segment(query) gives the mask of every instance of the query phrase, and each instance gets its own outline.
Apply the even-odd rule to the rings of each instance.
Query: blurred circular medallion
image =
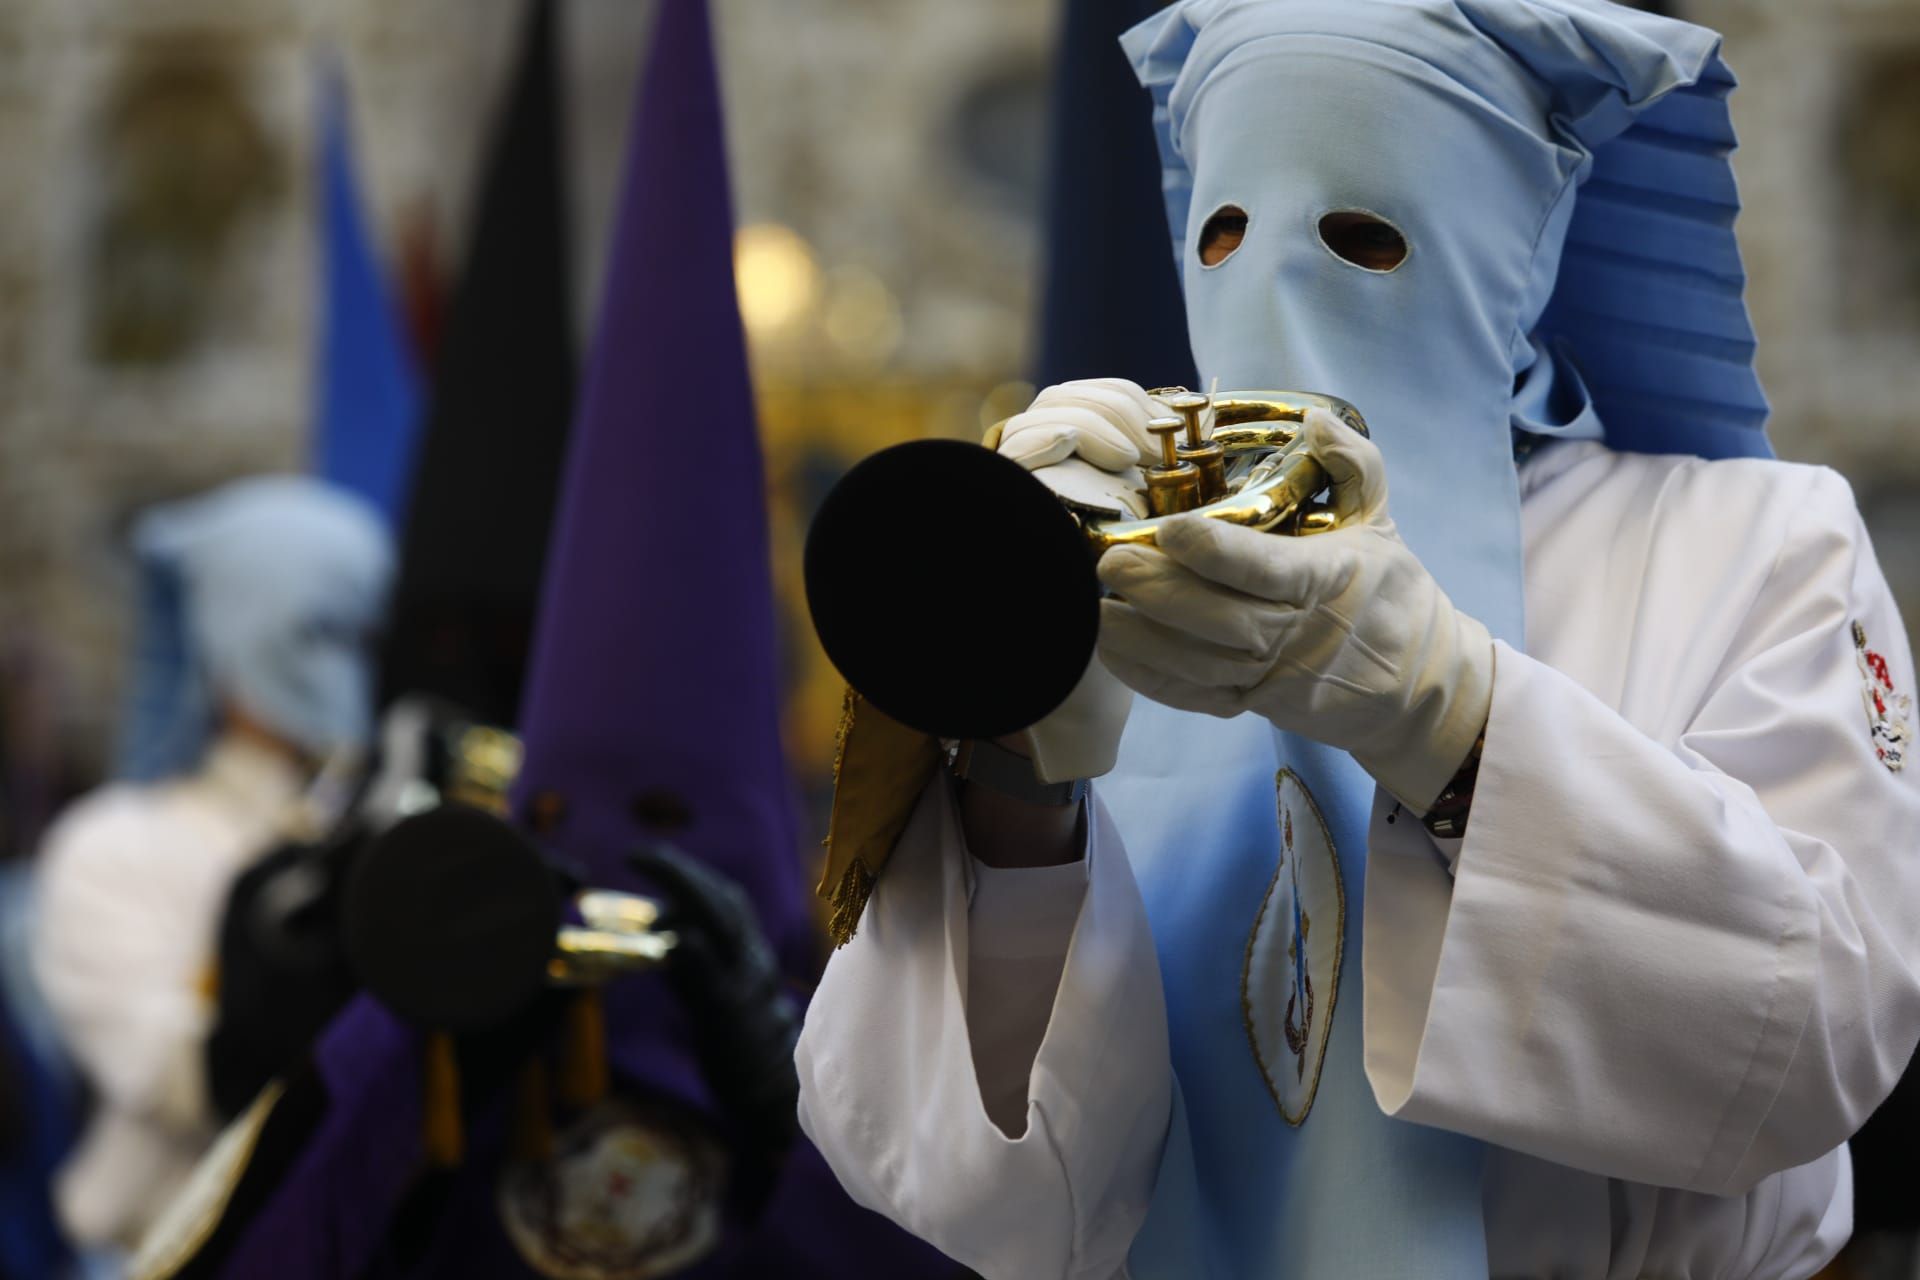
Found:
[[[496,1197],[507,1234],[530,1267],[556,1280],[642,1280],[674,1274],[712,1251],[720,1239],[724,1158],[717,1144],[670,1111],[611,1100],[594,1108],[557,1136],[551,1160],[510,1164],[501,1175]]]

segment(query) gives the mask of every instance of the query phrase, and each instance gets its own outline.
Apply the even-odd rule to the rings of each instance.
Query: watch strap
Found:
[[[954,776],[969,783],[1029,804],[1044,806],[1062,806],[1076,804],[1084,799],[1089,789],[1089,779],[1081,778],[1055,783],[1042,782],[1036,775],[1030,759],[985,740],[963,740],[955,752],[950,768]]]
[[[1420,820],[1431,835],[1438,839],[1459,839],[1465,836],[1485,744],[1485,732],[1483,728],[1462,764],[1429,809]]]

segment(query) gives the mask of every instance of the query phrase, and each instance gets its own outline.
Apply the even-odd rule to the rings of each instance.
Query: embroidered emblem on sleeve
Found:
[[[1898,692],[1885,658],[1868,646],[1865,630],[1860,622],[1856,621],[1851,625],[1857,660],[1863,682],[1863,699],[1869,722],[1871,741],[1877,758],[1891,771],[1898,772],[1903,768],[1910,738],[1909,717],[1911,709],[1911,696]]]
[[[1255,1060],[1283,1118],[1296,1127],[1305,1121],[1316,1091],[1333,1016],[1344,941],[1344,890],[1336,851],[1321,813],[1300,777],[1285,768],[1275,778],[1282,840],[1279,861],[1248,938],[1242,977],[1243,1020]]]

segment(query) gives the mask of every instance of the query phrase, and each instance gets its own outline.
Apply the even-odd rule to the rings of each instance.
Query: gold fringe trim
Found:
[[[876,884],[925,787],[937,771],[944,754],[938,740],[903,725],[882,714],[849,687],[844,698],[834,757],[834,796],[824,864],[816,892],[828,905],[827,931],[835,947],[843,946],[852,938]]]
[[[854,724],[858,707],[862,699],[849,685],[844,691],[840,716],[834,734],[834,751],[831,774],[833,783],[838,786],[844,764],[847,746]],[[828,842],[823,838],[823,844]]]
[[[835,948],[845,946],[856,933],[858,924],[876,883],[876,878],[860,860],[856,859],[849,864],[829,898],[830,912],[828,923],[828,934]]]

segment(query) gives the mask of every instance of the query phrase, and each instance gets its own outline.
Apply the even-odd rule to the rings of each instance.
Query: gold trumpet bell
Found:
[[[850,686],[881,712],[904,725],[941,738],[994,738],[1026,729],[1061,704],[1083,676],[1097,646],[1101,589],[1093,565],[1105,551],[1122,544],[1152,544],[1168,517],[1188,512],[1264,531],[1307,534],[1332,526],[1333,515],[1313,501],[1328,486],[1325,472],[1299,437],[1306,412],[1321,407],[1364,435],[1367,425],[1351,404],[1332,396],[1288,391],[1242,391],[1211,397],[1165,387],[1152,393],[1166,413],[1151,424],[1162,451],[1156,464],[1142,467],[1147,518],[1058,498],[1044,483],[995,451],[1001,424],[989,429],[984,448],[952,440],[920,440],[882,450],[853,467],[824,498],[809,531],[804,557],[805,594],[822,647]]]

